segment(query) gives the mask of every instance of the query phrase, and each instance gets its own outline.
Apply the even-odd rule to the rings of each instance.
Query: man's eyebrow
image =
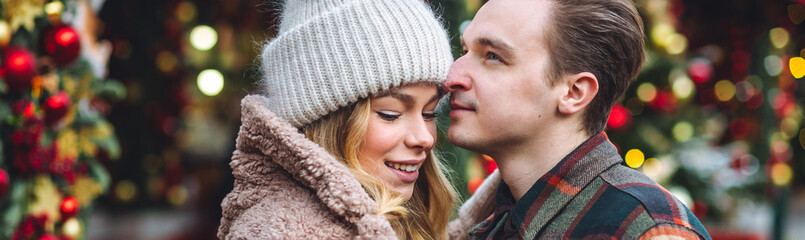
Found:
[[[484,37],[479,37],[475,42],[480,45],[487,46],[491,48],[499,50],[505,52],[502,54],[508,54],[512,52],[513,52],[514,48],[512,45],[501,39]]]

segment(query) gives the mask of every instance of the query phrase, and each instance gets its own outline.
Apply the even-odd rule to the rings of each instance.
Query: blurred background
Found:
[[[0,239],[214,239],[221,213],[220,202],[234,184],[229,163],[240,121],[240,98],[256,91],[260,73],[255,61],[263,43],[275,36],[278,3],[261,0],[229,1],[221,0],[0,0],[0,179]],[[805,99],[805,35],[805,0],[728,1],[660,0],[635,0],[645,24],[648,58],[641,73],[609,115],[608,133],[629,166],[645,173],[680,198],[702,221],[715,239],[798,239],[805,235],[805,131],[802,122]],[[465,200],[496,167],[492,158],[455,148],[440,133],[442,158],[453,169],[452,182]],[[453,41],[455,57],[460,55],[459,34],[485,0],[433,0],[427,2],[442,15]],[[445,131],[449,121],[443,113],[439,123]]]

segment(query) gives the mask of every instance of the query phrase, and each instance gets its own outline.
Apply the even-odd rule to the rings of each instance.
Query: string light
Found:
[[[802,78],[805,74],[805,60],[801,57],[794,57],[789,60],[789,68],[792,74],[795,78]]]
[[[694,134],[694,128],[692,124],[686,121],[682,121],[682,122],[677,123],[673,126],[672,131],[673,137],[679,142],[684,142],[690,139]]]
[[[224,85],[224,79],[222,74],[218,70],[212,69],[207,69],[198,74],[197,83],[199,89],[204,95],[211,96],[215,96],[219,94],[222,90]]]
[[[625,161],[628,166],[632,168],[638,168],[644,163],[645,159],[643,152],[638,149],[631,149],[626,153],[625,157]]]
[[[721,80],[715,84],[715,88],[714,89],[716,97],[721,101],[725,101],[724,102],[728,101],[734,97],[735,93],[735,86],[731,81],[727,80]]]
[[[782,61],[779,56],[773,55],[768,55],[764,60],[764,66],[769,76],[778,76],[782,71]]]
[[[217,42],[217,32],[211,27],[204,25],[200,25],[191,30],[190,37],[190,41],[192,46],[198,50],[203,51],[207,51],[214,47]]]
[[[657,92],[656,87],[651,83],[647,82],[639,85],[637,89],[637,95],[640,100],[644,102],[649,102],[655,99],[657,95]]]
[[[770,30],[769,35],[773,46],[779,49],[785,47],[788,43],[790,39],[789,32],[784,29],[780,27],[778,27]]]

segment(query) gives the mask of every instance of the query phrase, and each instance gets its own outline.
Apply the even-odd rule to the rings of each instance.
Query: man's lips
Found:
[[[475,111],[476,110],[468,106],[466,106],[462,104],[454,102],[452,102],[450,103],[451,109],[451,111],[456,110],[473,111]]]

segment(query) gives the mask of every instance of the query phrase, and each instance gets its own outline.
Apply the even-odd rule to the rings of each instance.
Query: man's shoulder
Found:
[[[615,190],[616,194],[621,195],[621,199],[625,198],[631,200],[619,202],[631,204],[631,206],[622,206],[633,210],[630,215],[634,215],[630,225],[646,227],[644,234],[648,234],[652,231],[673,229],[694,231],[705,239],[709,239],[709,236],[701,223],[689,209],[679,200],[663,187],[655,182],[647,176],[640,172],[622,165],[616,165],[600,174],[600,178]]]

